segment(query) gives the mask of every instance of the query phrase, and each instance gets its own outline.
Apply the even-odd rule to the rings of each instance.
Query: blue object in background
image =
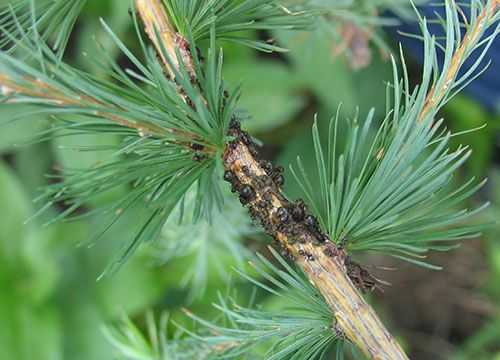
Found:
[[[489,68],[478,78],[476,79],[464,89],[465,93],[480,103],[487,109],[492,112],[500,113],[500,35],[494,41],[486,56],[478,70],[483,68],[491,60]],[[418,24],[414,22],[410,23],[402,19],[402,24],[396,27],[386,29],[401,42],[406,53],[412,55],[419,63],[423,63],[423,51],[422,42],[416,39],[400,35],[398,31],[406,33],[419,34],[420,30]],[[419,7],[421,14],[428,19],[435,19],[438,12],[445,19],[445,13],[444,6],[438,6],[432,3],[431,4]],[[436,36],[443,36],[444,32],[440,24],[428,24],[429,31]],[[468,69],[477,59],[480,53],[480,48],[466,61],[463,67],[464,70]],[[492,26],[486,35],[491,34],[495,31],[495,26]],[[470,14],[469,8],[465,7],[462,9],[466,15]],[[443,57],[442,51],[439,51],[440,61]]]

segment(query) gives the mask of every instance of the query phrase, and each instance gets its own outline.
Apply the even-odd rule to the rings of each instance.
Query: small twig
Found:
[[[180,63],[177,57],[176,49],[180,52],[181,57],[180,61],[183,63],[191,77],[195,77],[194,67],[187,40],[175,31],[169,19],[161,0],[136,0],[135,5],[138,13],[144,25],[145,30],[156,49],[162,61],[167,72],[171,78],[174,78],[174,72],[170,65],[171,62],[177,69]],[[168,57],[167,60],[164,51]]]
[[[54,88],[45,82],[39,79],[25,77],[24,80],[32,86],[30,87],[20,85],[6,76],[0,74],[0,86],[11,94],[16,94],[44,99],[53,103],[53,105],[62,107],[67,106],[80,106],[83,108],[93,105],[104,106],[112,110],[111,107],[98,100],[87,95],[83,95],[69,96]],[[159,127],[155,127],[151,125],[138,124],[113,114],[103,111],[96,111],[94,116],[105,118],[125,127],[136,129],[141,135],[160,135],[167,130]],[[15,103],[15,99],[7,100],[7,103]]]
[[[107,104],[91,96],[84,94],[80,94],[68,95],[40,79],[36,79],[31,77],[24,77],[23,80],[27,85],[21,85],[7,76],[0,74],[0,90],[3,95],[8,96],[19,95],[37,98],[46,100],[56,107],[62,107],[77,106],[83,108],[98,106],[107,110],[95,110],[94,115],[111,121],[124,127],[136,130],[139,136],[144,137],[163,137],[169,134],[175,135],[178,139],[170,139],[169,142],[179,145],[189,150],[193,150],[193,144],[198,144],[202,145],[202,149],[197,151],[209,155],[213,155],[216,151],[211,144],[197,138],[194,134],[181,130],[170,128],[165,128],[151,124],[133,122],[114,113],[118,110],[123,111],[124,109],[113,105]],[[7,104],[16,102],[15,98],[5,100]]]
[[[495,0],[491,2],[490,7],[485,6],[478,17],[473,28],[469,28],[460,45],[453,55],[450,66],[447,70],[444,81],[439,88],[435,86],[430,89],[423,108],[417,120],[421,121],[441,102],[447,91],[455,79],[467,55],[467,51],[470,47],[470,44],[476,43],[481,33],[487,25],[488,22],[493,14],[497,11],[500,6],[500,0]]]

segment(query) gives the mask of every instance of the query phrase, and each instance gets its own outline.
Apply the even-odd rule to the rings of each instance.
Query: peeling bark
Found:
[[[347,255],[344,250],[336,246],[320,228],[316,219],[301,202],[292,202],[283,195],[281,188],[284,182],[283,169],[279,167],[274,167],[267,161],[259,160],[256,147],[247,133],[241,130],[238,122],[234,120],[228,133],[235,139],[228,143],[223,154],[223,161],[225,169],[224,179],[232,184],[232,191],[238,194],[242,204],[247,207],[253,219],[260,222],[266,232],[278,242],[286,255],[302,268],[312,284],[321,292],[335,317],[331,330],[353,343],[370,359],[385,360],[401,360],[408,359],[399,345],[381,322],[372,308],[364,299],[349,277],[345,263]],[[174,78],[170,65],[179,66],[179,60],[185,65],[193,80],[192,59],[186,40],[174,30],[160,0],[135,0],[136,7],[145,27],[146,32],[155,46],[168,74]],[[169,63],[163,54],[162,47],[172,59]],[[176,58],[178,53],[182,59]]]
[[[228,144],[222,158],[226,170],[225,179],[231,183],[233,191],[239,194],[240,200],[249,210],[252,217],[260,222],[266,232],[278,242],[288,256],[294,260],[296,264],[302,268],[310,281],[322,294],[335,316],[334,330],[359,347],[369,359],[408,359],[401,347],[384,326],[372,308],[364,299],[349,277],[345,266],[346,254],[344,250],[336,246],[319,228],[306,209],[296,210],[303,205],[288,200],[280,190],[280,171],[272,168],[269,163],[260,161],[254,145],[247,134],[239,129],[234,124],[229,134],[237,138]]]

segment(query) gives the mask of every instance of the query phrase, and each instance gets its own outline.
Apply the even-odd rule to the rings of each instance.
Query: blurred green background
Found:
[[[114,350],[102,333],[102,327],[126,313],[142,327],[145,312],[152,308],[156,314],[167,310],[175,319],[182,319],[181,308],[185,305],[202,317],[210,317],[213,311],[211,305],[218,291],[226,289],[232,266],[243,261],[226,253],[227,245],[214,246],[221,236],[206,226],[187,231],[173,223],[167,225],[164,236],[158,243],[142,248],[118,273],[96,280],[120,250],[120,240],[127,237],[127,226],[108,232],[95,246],[87,247],[87,242],[100,222],[99,218],[41,226],[51,213],[24,224],[39,206],[32,203],[41,187],[50,180],[45,175],[65,169],[90,166],[106,156],[106,152],[84,152],[71,149],[76,145],[103,145],[119,141],[108,136],[59,138],[30,146],[22,143],[50,124],[50,120],[36,116],[12,122],[16,107],[0,107],[0,360],[86,360],[114,359]],[[252,50],[232,45],[225,47],[225,78],[230,87],[242,84],[243,93],[241,107],[248,111],[249,118],[244,124],[265,146],[262,153],[285,167],[299,154],[305,159],[312,157],[310,130],[314,116],[324,125],[342,102],[342,116],[353,116],[358,111],[362,117],[373,106],[380,118],[385,108],[386,83],[392,76],[390,64],[376,46],[371,45],[371,59],[365,68],[352,69],[352,54],[337,54],[340,40],[323,29],[311,33],[254,34],[260,37],[274,36],[291,51],[278,55],[258,54]],[[500,228],[490,228],[482,238],[464,242],[460,249],[446,254],[433,255],[431,260],[446,267],[442,272],[431,272],[378,256],[363,259],[364,263],[396,267],[397,271],[373,271],[393,285],[371,295],[377,309],[415,359],[500,359]],[[459,131],[487,124],[485,128],[453,140],[473,146],[474,154],[460,175],[465,176],[487,177],[491,180],[475,201],[491,200],[492,206],[481,214],[481,220],[497,220],[500,216],[500,170],[499,141],[500,115],[487,111],[470,98],[459,96],[447,105],[444,114],[451,129]],[[105,76],[106,69],[90,63],[81,55],[83,51],[94,55],[97,41],[124,66],[129,66],[99,24],[99,16],[103,18],[130,48],[137,50],[138,46],[128,11],[128,1],[118,0],[89,1],[78,22],[70,42],[66,60],[88,71]],[[244,212],[236,209],[233,225],[239,228],[228,241],[237,241],[236,252],[243,251],[240,242],[252,252],[265,250],[266,239],[248,221]],[[82,210],[87,210],[112,200],[128,189],[126,185]],[[194,246],[184,249],[179,239],[196,237]],[[415,63],[410,68],[418,80],[419,67]],[[293,195],[296,190],[290,183],[286,191]],[[182,255],[173,259],[169,252]]]

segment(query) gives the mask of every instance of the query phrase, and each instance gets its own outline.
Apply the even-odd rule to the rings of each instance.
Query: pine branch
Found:
[[[459,35],[456,40],[458,45],[454,50],[455,43],[448,44],[446,52],[455,50],[448,66],[445,66],[446,72],[441,81],[437,83],[430,89],[426,99],[425,104],[419,116],[419,121],[423,120],[431,113],[435,113],[436,109],[440,108],[440,104],[454,82],[462,65],[469,55],[476,49],[477,45],[485,31],[493,22],[498,21],[498,11],[500,8],[500,0],[491,0],[488,4],[483,7],[481,11],[473,16],[475,18],[472,27],[468,24],[468,20],[464,19],[466,27],[466,33],[462,40]],[[456,13],[452,15],[457,17],[457,23],[461,22],[458,18],[459,14]],[[479,10],[476,5],[471,11],[476,12]],[[496,35],[494,33],[493,40]]]
[[[407,358],[400,346],[387,330],[371,307],[365,301],[349,276],[345,251],[330,239],[321,229],[317,221],[302,203],[293,203],[280,191],[284,181],[281,168],[275,168],[267,162],[259,159],[257,147],[246,132],[241,129],[237,120],[233,119],[228,135],[234,139],[227,144],[223,156],[225,171],[225,180],[232,184],[232,191],[239,194],[240,200],[249,210],[252,217],[259,221],[267,233],[275,239],[285,251],[305,273],[323,296],[335,315],[335,329],[360,348],[371,359],[403,359]],[[463,40],[459,38],[447,46],[447,52],[453,52],[451,64],[445,64],[446,74],[443,81],[439,79],[429,91],[417,119],[432,119],[439,108],[448,98],[450,89],[463,61],[475,48],[484,30],[497,16],[496,12],[498,4],[496,0],[482,7],[477,19],[472,24]],[[447,3],[448,19],[448,30],[455,31],[452,25],[458,23],[451,11],[455,12],[454,4]],[[143,6],[148,3],[153,7],[161,6],[158,0],[142,2]],[[174,26],[157,25],[174,32]],[[169,38],[176,38],[180,34],[169,34]],[[432,42],[427,42],[426,46],[434,46]],[[171,42],[163,47],[173,46]],[[169,21],[168,16],[162,20]],[[170,48],[169,53],[176,52]],[[145,19],[146,24],[151,19]]]
[[[136,230],[131,231],[131,241],[124,245],[122,254],[111,266],[116,269],[144,242],[156,237],[172,211],[194,183],[198,191],[208,195],[196,197],[196,214],[209,218],[213,208],[222,206],[222,198],[218,174],[222,166],[220,157],[237,95],[226,98],[220,80],[221,60],[213,50],[203,67],[197,58],[196,87],[183,62],[175,72],[175,82],[166,79],[164,71],[155,54],[144,46],[145,62],[140,62],[102,21],[103,26],[118,46],[140,72],[124,70],[102,50],[111,72],[109,78],[103,79],[77,69],[61,61],[59,57],[37,34],[36,27],[32,32],[20,27],[19,35],[6,31],[5,36],[28,55],[30,61],[25,62],[6,52],[0,52],[0,105],[23,103],[35,105],[37,114],[48,114],[54,117],[55,125],[40,135],[40,140],[61,136],[109,133],[120,136],[122,142],[113,148],[117,150],[107,159],[87,169],[65,169],[65,174],[56,176],[57,181],[48,186],[37,200],[46,202],[37,215],[58,201],[66,209],[51,219],[51,223],[67,218],[77,218],[99,214],[110,220],[89,239],[94,242],[113,226],[117,226],[124,219],[123,214],[132,211],[141,211]],[[133,184],[128,192],[107,206],[81,214],[76,213],[80,207],[112,189],[127,184]],[[18,23],[17,14],[11,14],[13,23]],[[208,92],[210,97],[208,102],[203,99]],[[16,118],[26,115],[21,112]]]
[[[169,20],[164,7],[161,1],[135,0],[135,6],[137,11],[143,22],[145,30],[156,49],[158,54],[161,58],[165,68],[172,78],[174,78],[174,72],[172,67],[179,68],[179,61],[177,57],[176,50],[180,52],[181,56],[180,60],[186,67],[191,76],[195,77],[194,67],[192,58],[187,51],[188,45],[187,41],[175,31]]]
[[[345,253],[330,241],[327,236],[320,231],[314,217],[305,213],[300,204],[295,206],[284,195],[281,190],[283,179],[280,171],[259,160],[256,148],[247,133],[241,130],[237,121],[233,121],[229,134],[236,139],[227,144],[223,157],[224,166],[226,170],[225,179],[232,183],[233,192],[239,192],[241,202],[246,205],[253,217],[261,223],[267,233],[279,242],[288,254],[305,273],[324,297],[335,316],[336,323],[333,328],[342,333],[372,359],[403,359],[407,358],[400,346],[384,326],[374,311],[363,298],[350,279],[345,266]],[[160,0],[136,0],[136,6],[143,8],[138,13],[147,15],[142,19],[146,28],[161,29],[174,32],[173,26],[164,23],[169,19],[164,16],[157,18],[149,15],[161,6]],[[180,53],[174,49],[167,49],[176,43],[169,40],[179,38],[179,34],[162,34],[169,41],[159,46],[157,42],[159,31],[155,30],[155,37],[148,33],[156,47],[165,48],[168,53]],[[295,218],[287,211],[291,208],[295,209]],[[160,20],[161,24],[155,25],[154,20]],[[172,72],[169,61],[168,72]],[[143,10],[149,6],[150,10]]]
[[[267,51],[278,48],[235,36],[236,31],[295,27],[302,24],[302,17],[281,7],[273,0],[226,1],[136,0],[135,4],[159,60],[145,48],[146,64],[139,62],[104,24],[117,44],[140,71],[124,70],[112,62],[112,81],[99,79],[62,63],[59,56],[44,44],[45,34],[38,34],[36,16],[26,31],[11,10],[14,28],[6,31],[9,43],[27,47],[27,55],[39,65],[32,66],[5,53],[0,53],[0,101],[7,103],[23,102],[38,105],[41,112],[62,117],[59,128],[80,133],[96,133],[107,131],[125,136],[113,159],[90,169],[69,173],[63,182],[52,185],[43,198],[64,202],[69,208],[53,220],[61,219],[95,196],[125,182],[134,184],[130,192],[110,209],[112,226],[124,211],[140,203],[147,209],[145,217],[137,222],[140,228],[122,257],[122,262],[143,240],[155,238],[172,210],[193,184],[198,183],[200,192],[210,194],[218,189],[215,184],[222,173],[251,215],[300,267],[324,298],[331,310],[333,332],[344,336],[372,359],[407,359],[404,353],[356,288],[364,289],[372,280],[349,275],[353,267],[343,247],[343,239],[315,217],[303,203],[290,201],[282,192],[283,170],[259,159],[257,147],[235,117],[236,92],[231,96],[225,91],[221,74],[222,54],[215,50],[215,38],[236,41]],[[440,127],[433,122],[437,111],[452,95],[476,76],[477,62],[465,76],[456,79],[463,60],[480,45],[484,45],[483,56],[500,28],[491,36],[481,41],[484,30],[500,17],[498,0],[491,0],[485,5],[479,1],[473,1],[473,18],[467,27],[467,35],[462,40],[455,2],[448,0],[447,5],[445,60],[442,77],[434,65],[437,45],[426,29],[426,22],[421,18],[426,56],[431,66],[425,66],[422,86],[413,92],[409,90],[406,75],[402,85],[395,75],[395,105],[386,115],[393,120],[379,131],[384,132],[381,144],[367,161],[383,164],[383,168],[370,167],[379,182],[371,189],[373,177],[364,177],[360,197],[366,205],[370,198],[366,193],[369,189],[379,203],[364,206],[365,212],[382,203],[386,207],[390,198],[400,209],[428,194],[432,204],[431,188],[443,186],[449,176],[465,159],[461,150],[433,161],[435,157],[447,152],[446,141],[450,135],[437,135],[437,142],[430,140]],[[412,145],[408,138],[413,139],[421,154],[429,145],[432,153],[419,170],[434,175],[432,184],[419,194],[394,200],[386,194],[384,176],[389,173],[396,178],[401,162],[398,150]],[[379,241],[388,234],[382,231],[370,241],[380,249],[389,244],[407,252],[421,250],[407,244]],[[196,49],[196,41],[209,38],[211,42],[206,67]],[[463,216],[445,214],[430,225],[455,221]],[[380,224],[366,217],[361,223],[371,230],[380,228]],[[404,163],[410,171],[420,158],[409,154]],[[217,196],[199,196],[208,209]],[[66,113],[84,117],[82,122],[63,119]],[[361,217],[353,206],[342,210],[351,211],[350,220]],[[458,198],[462,199],[474,191],[460,189]],[[370,216],[382,216],[379,206]],[[314,204],[310,204],[316,216],[321,217]],[[455,239],[464,234],[455,232]]]
[[[406,359],[404,352],[384,326],[374,311],[361,295],[349,277],[345,265],[346,253],[338,247],[324,234],[319,229],[314,217],[303,210],[301,204],[294,204],[285,197],[280,188],[282,182],[274,170],[266,172],[262,165],[269,167],[258,159],[253,144],[248,142],[248,135],[239,129],[233,127],[233,134],[237,138],[228,145],[224,154],[224,163],[227,170],[226,178],[230,178],[234,189],[240,193],[240,198],[246,202],[251,214],[260,221],[267,233],[274,238],[316,286],[331,308],[336,320],[335,329],[342,333],[372,359]]]

